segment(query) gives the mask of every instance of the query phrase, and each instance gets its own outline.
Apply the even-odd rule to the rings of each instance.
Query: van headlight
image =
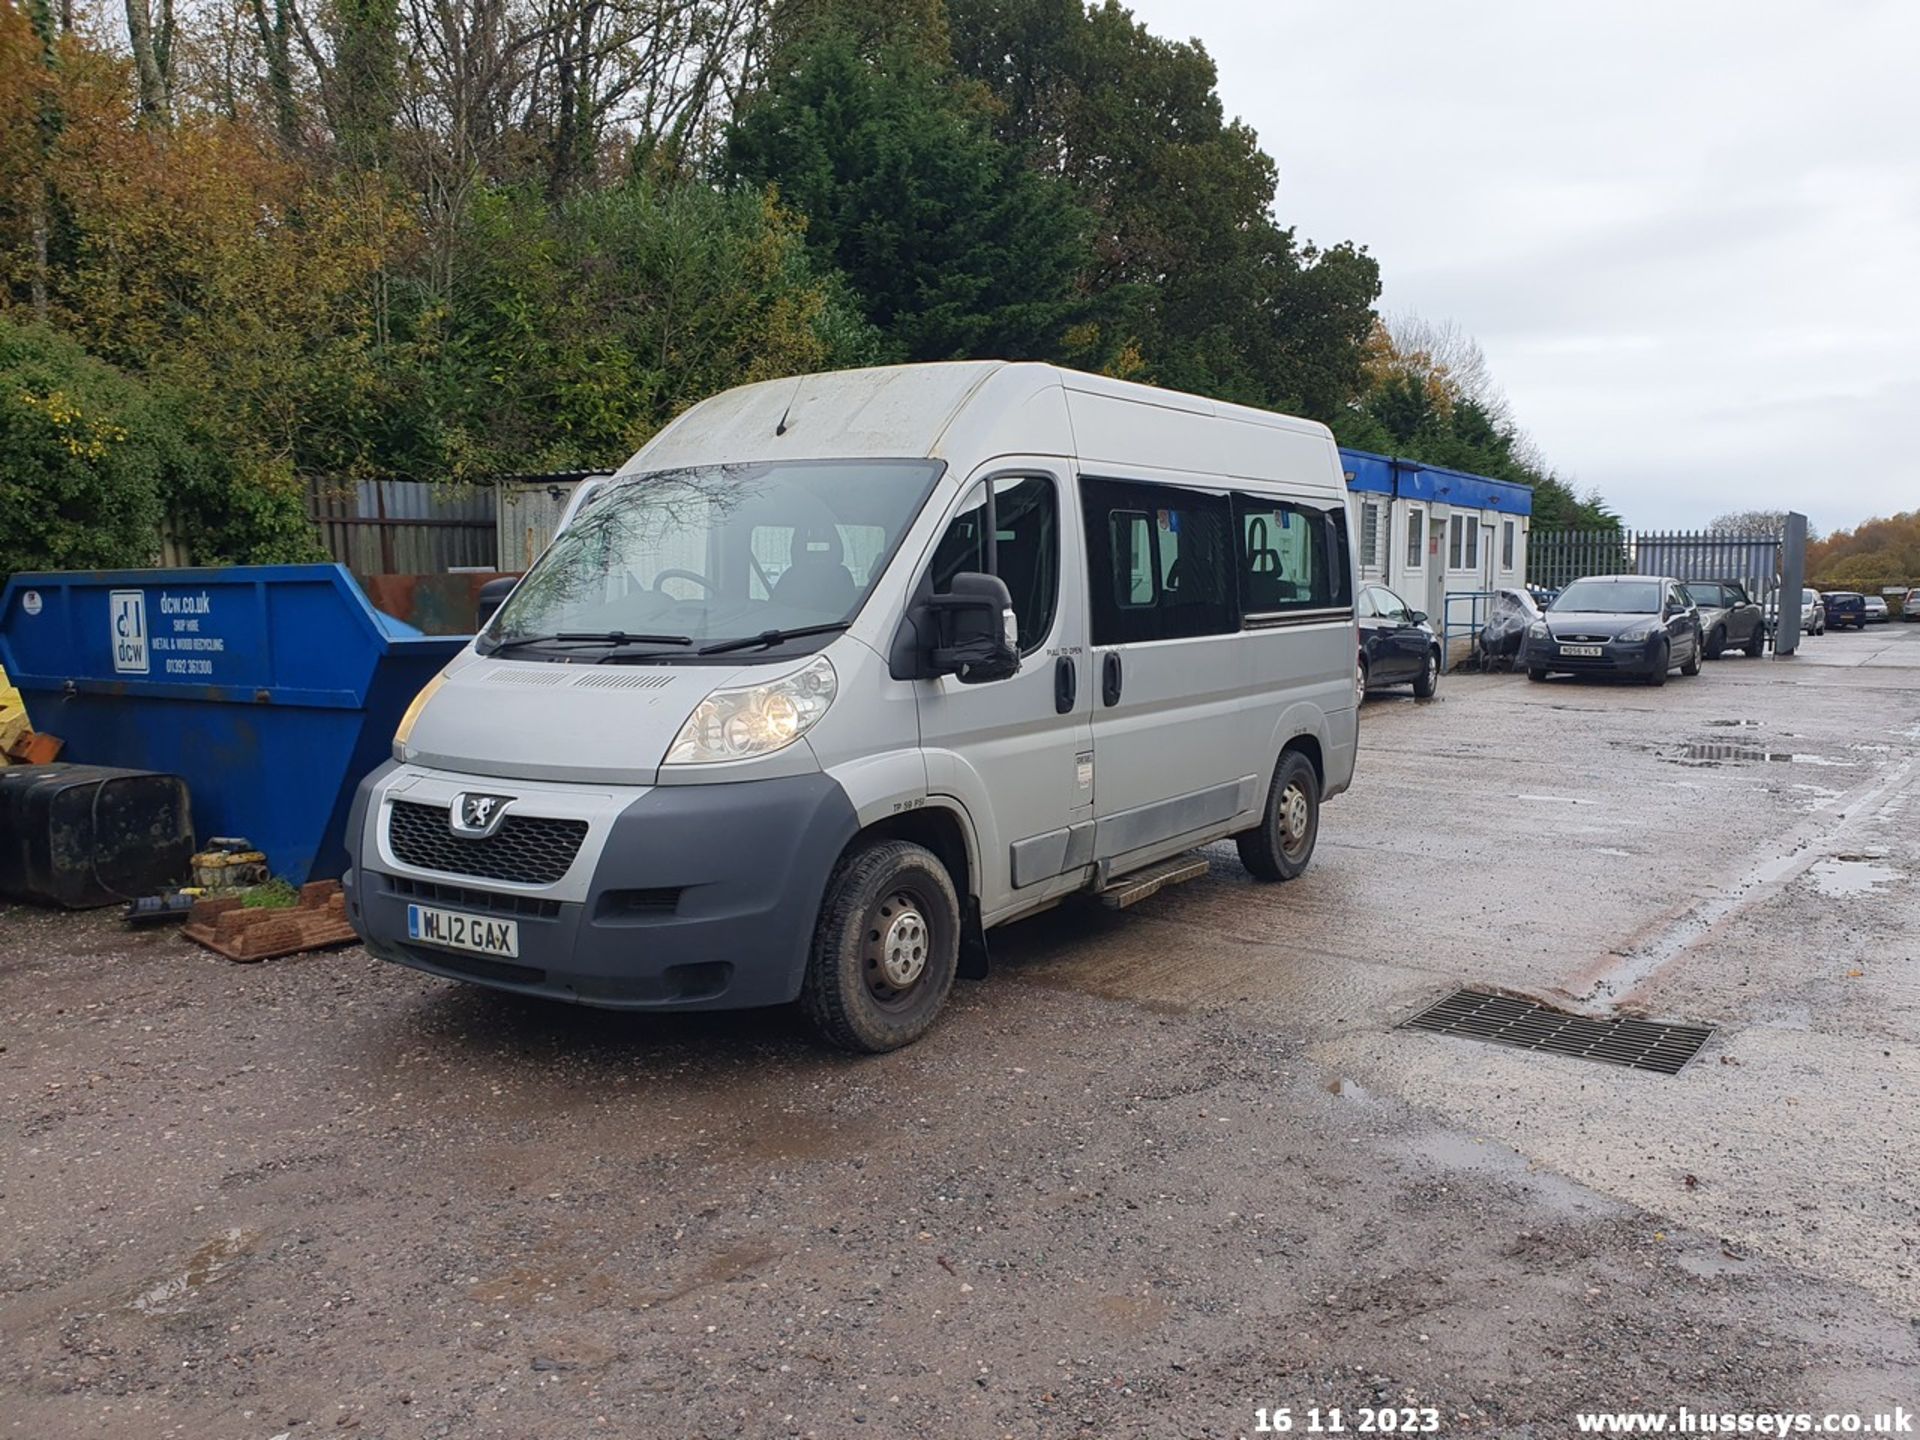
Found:
[[[404,712],[394,735],[392,745],[393,759],[404,763],[411,757],[409,745],[411,734],[420,716],[432,698],[445,682],[447,677],[444,671],[437,674],[420,690]]]
[[[699,764],[740,760],[775,753],[801,737],[825,714],[837,691],[837,677],[829,660],[824,655],[781,679],[750,686],[714,690],[698,705],[682,727],[667,754],[664,764]]]

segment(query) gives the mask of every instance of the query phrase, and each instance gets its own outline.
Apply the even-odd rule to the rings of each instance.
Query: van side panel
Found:
[[[1150,403],[1069,389],[1066,394],[1082,468],[1096,472],[1107,465],[1178,472],[1195,483],[1231,486],[1248,480],[1273,482],[1320,505],[1345,504],[1345,488],[1331,436],[1323,427],[1272,416],[1267,424],[1240,417],[1258,412],[1241,412],[1225,417],[1191,408],[1190,397],[1170,397]]]

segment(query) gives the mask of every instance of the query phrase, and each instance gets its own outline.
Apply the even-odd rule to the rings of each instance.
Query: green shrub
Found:
[[[299,487],[288,471],[243,469],[219,441],[191,419],[185,406],[86,354],[79,345],[47,328],[0,319],[0,580],[17,571],[142,567],[157,562],[163,520],[199,564],[315,559],[318,552]]]

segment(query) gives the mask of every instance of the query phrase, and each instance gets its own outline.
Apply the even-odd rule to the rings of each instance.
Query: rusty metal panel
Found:
[[[488,484],[454,486],[415,481],[366,481],[345,484],[316,479],[308,485],[309,512],[328,555],[359,575],[404,574],[438,574],[460,569],[493,567],[496,530],[494,488]]]

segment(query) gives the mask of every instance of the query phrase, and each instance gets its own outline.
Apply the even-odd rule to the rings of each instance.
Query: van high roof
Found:
[[[1320,423],[1039,363],[978,361],[873,368],[806,375],[740,387],[705,400],[671,423],[623,469],[623,473],[705,464],[841,458],[946,458],[950,455],[1033,454],[1075,456],[1090,470],[1105,462],[1136,474],[1145,469],[1301,484],[1302,475],[1318,480],[1330,498],[1344,496],[1332,434]]]

